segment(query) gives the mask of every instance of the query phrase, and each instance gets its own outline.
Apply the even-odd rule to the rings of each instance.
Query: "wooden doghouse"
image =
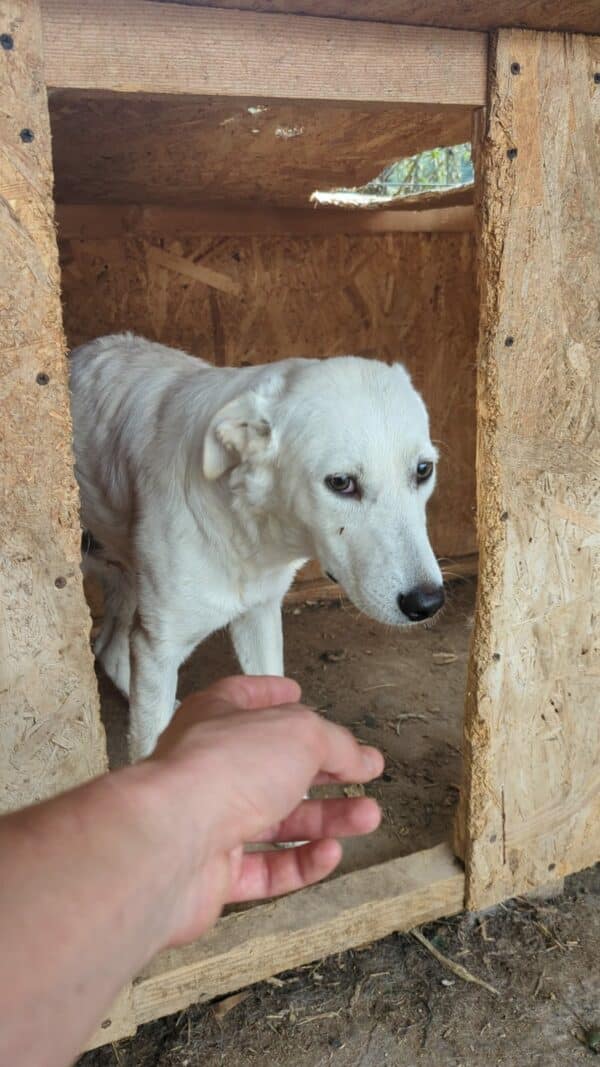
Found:
[[[442,557],[468,557],[476,548],[474,510],[477,503],[480,578],[465,714],[464,781],[454,842],[335,879],[286,899],[229,915],[201,942],[161,955],[125,990],[94,1041],[103,1042],[131,1033],[143,1022],[318,957],[460,910],[480,908],[551,882],[600,859],[598,594],[600,563],[598,404],[600,369],[600,35],[598,1],[483,0],[477,5],[445,0],[223,0],[219,5],[135,0],[3,0],[0,4],[2,361],[0,381],[2,650],[0,773],[3,809],[13,808],[80,782],[105,769],[106,758],[79,566],[78,503],[72,468],[64,331],[70,343],[126,326],[226,364],[349,351],[404,359],[429,403],[436,432],[448,445],[449,459],[432,514],[433,542]],[[476,150],[476,210],[460,196],[366,212],[309,208],[309,195],[317,188],[362,183],[395,158],[472,138]]]

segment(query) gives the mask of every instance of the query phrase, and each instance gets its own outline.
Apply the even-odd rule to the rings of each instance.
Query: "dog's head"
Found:
[[[227,474],[231,488],[273,516],[294,552],[319,560],[324,571],[344,588],[357,607],[379,621],[399,625],[432,617],[444,602],[442,576],[427,536],[426,505],[435,485],[437,453],[430,440],[427,411],[403,367],[354,357],[336,357],[324,361],[292,360],[265,368],[264,376],[252,379],[250,388],[230,401],[213,417],[204,441],[204,476],[212,480]]]

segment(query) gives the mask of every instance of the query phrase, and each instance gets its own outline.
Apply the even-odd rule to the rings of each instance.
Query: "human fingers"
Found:
[[[381,811],[376,801],[368,797],[348,798],[319,799],[304,801],[285,819],[259,836],[258,842],[286,842],[302,840],[311,841],[326,838],[340,838],[370,833],[379,826],[381,819]]]
[[[333,871],[341,859],[342,851],[340,844],[334,839],[323,839],[296,848],[269,852],[245,853],[240,862],[236,862],[236,871],[231,883],[228,904],[268,898],[299,890],[324,878]]]
[[[379,750],[371,746],[361,745],[349,730],[325,719],[319,717],[320,731],[320,755],[319,766],[312,784],[320,784],[330,782],[363,783],[380,776],[384,768],[384,758]]]
[[[359,778],[351,780],[342,777],[337,773],[331,773],[321,772],[316,775],[311,783],[311,786],[334,784],[358,784]],[[376,771],[376,773],[370,773],[360,781],[364,782],[368,782],[378,777],[383,772],[384,766],[384,758],[379,751],[371,746],[360,746],[364,749],[368,750],[367,756],[368,764],[370,767],[372,754],[376,753],[377,757],[381,757],[380,761],[375,762],[376,757],[373,756],[373,762],[372,766],[380,766],[381,769]]]

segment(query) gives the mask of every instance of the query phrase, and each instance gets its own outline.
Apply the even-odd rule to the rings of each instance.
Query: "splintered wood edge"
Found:
[[[127,997],[136,1026],[252,984],[278,973],[421,924],[462,911],[464,901],[465,875],[447,843],[336,878],[282,898],[225,916],[204,938],[186,946],[159,954],[135,980]],[[104,1028],[97,1031],[87,1049],[132,1034],[131,1017],[126,1016],[121,1030],[117,1011],[114,1020],[109,1012]]]

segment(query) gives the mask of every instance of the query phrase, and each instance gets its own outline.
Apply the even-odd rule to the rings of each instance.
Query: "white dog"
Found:
[[[296,359],[248,368],[217,368],[181,352],[128,334],[101,338],[75,349],[70,360],[75,455],[83,524],[92,536],[83,562],[102,577],[106,615],[94,649],[107,674],[130,701],[130,755],[135,761],[149,754],[174,711],[179,664],[212,632],[228,624],[241,667],[247,674],[283,674],[281,603],[300,564],[313,557],[365,613],[385,623],[399,625],[432,617],[444,602],[442,576],[426,535],[426,504],[434,486],[436,452],[430,441],[426,409],[403,367],[349,356],[318,360]]]

